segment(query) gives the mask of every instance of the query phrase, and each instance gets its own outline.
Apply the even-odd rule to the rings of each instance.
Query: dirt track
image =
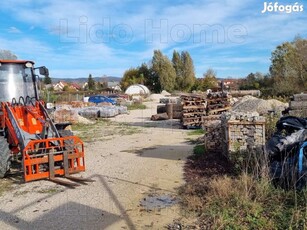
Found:
[[[179,216],[179,209],[177,205],[161,209],[156,208],[152,210],[140,206],[140,201],[149,195],[155,194],[168,195],[172,197],[176,196],[176,188],[183,184],[182,169],[186,157],[192,153],[193,146],[187,143],[187,130],[179,129],[179,121],[169,121],[153,122],[149,121],[150,116],[156,113],[156,104],[152,102],[147,102],[148,109],[132,111],[129,115],[121,115],[111,119],[113,123],[108,124],[107,130],[117,129],[118,124],[126,123],[125,127],[132,132],[118,133],[112,135],[102,132],[106,128],[102,126],[93,131],[93,136],[105,135],[103,140],[97,137],[95,141],[85,143],[87,171],[78,176],[93,178],[95,182],[80,186],[75,189],[69,189],[48,181],[38,181],[24,184],[17,181],[13,184],[11,192],[5,192],[0,198],[0,229],[161,229],[167,224]]]

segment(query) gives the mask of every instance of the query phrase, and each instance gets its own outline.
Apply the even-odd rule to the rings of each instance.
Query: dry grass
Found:
[[[188,136],[195,136],[204,135],[204,130],[202,129],[197,129],[193,130],[187,133]]]
[[[138,133],[142,130],[140,128],[131,126],[127,124],[123,123],[121,123],[113,122],[107,119],[98,119],[95,124],[86,125],[82,124],[77,124],[72,126],[73,132],[78,136],[85,142],[89,142],[100,141],[109,140],[115,137],[115,135],[131,135],[137,133]]]
[[[194,226],[204,229],[307,229],[307,190],[299,191],[291,190],[287,191],[273,186],[264,169],[260,171],[261,166],[255,167],[258,170],[250,171],[250,166],[239,172],[228,166],[232,165],[224,159],[213,153],[208,153],[204,152],[200,157],[199,148],[195,148],[197,155],[192,156],[188,161],[185,170],[185,178],[187,182],[180,190],[183,210],[190,215],[194,213],[198,219]],[[257,159],[259,164],[264,161]],[[249,163],[256,163],[250,160]]]
[[[133,103],[135,104],[129,105],[128,104],[127,109],[130,110],[143,110],[147,108],[146,105],[137,103]]]

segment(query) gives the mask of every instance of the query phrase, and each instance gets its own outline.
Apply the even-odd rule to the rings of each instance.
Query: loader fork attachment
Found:
[[[49,179],[56,182],[62,184],[54,177],[58,176],[71,177],[70,175],[78,172],[85,171],[84,148],[83,143],[78,137],[74,136],[67,136],[69,137],[49,138],[50,139],[34,140],[30,141],[23,151],[23,160],[24,178],[26,182],[35,180],[44,179]]]

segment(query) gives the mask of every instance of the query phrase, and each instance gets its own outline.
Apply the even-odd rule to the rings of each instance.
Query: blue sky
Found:
[[[279,12],[261,13],[265,0],[225,0],[173,1],[165,0],[156,2],[135,0],[107,0],[103,1],[93,0],[89,1],[69,0],[64,1],[54,0],[13,0],[0,2],[0,49],[10,50],[17,55],[19,59],[35,60],[37,66],[44,65],[48,67],[52,77],[88,77],[90,72],[94,77],[105,75],[121,77],[125,70],[151,60],[153,54],[153,50],[158,49],[171,58],[173,50],[189,52],[193,59],[197,77],[201,77],[208,68],[213,68],[217,73],[218,77],[245,77],[248,73],[258,71],[264,73],[268,72],[271,54],[275,47],[285,41],[292,41],[296,35],[307,38],[306,24],[307,20],[307,1],[278,1],[279,5],[293,5],[297,2],[304,7],[304,11],[291,13]]]

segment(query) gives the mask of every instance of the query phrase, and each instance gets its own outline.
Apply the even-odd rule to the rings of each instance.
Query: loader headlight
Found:
[[[28,63],[25,63],[25,66],[28,68],[32,68],[33,66],[34,65],[30,62],[26,62]]]

